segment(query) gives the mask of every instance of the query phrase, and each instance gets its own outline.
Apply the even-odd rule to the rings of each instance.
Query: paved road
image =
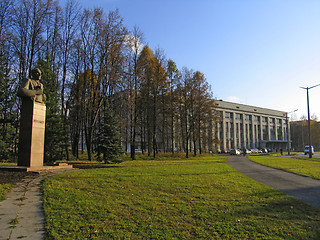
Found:
[[[295,174],[275,169],[258,164],[251,161],[245,156],[232,156],[226,161],[229,165],[240,172],[256,181],[264,184],[270,187],[285,193],[295,198],[303,201],[312,205],[320,208],[320,181],[305,177]]]

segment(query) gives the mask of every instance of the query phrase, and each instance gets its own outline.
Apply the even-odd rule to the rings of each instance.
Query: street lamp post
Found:
[[[311,140],[311,129],[310,118],[309,101],[309,89],[315,88],[316,87],[320,85],[320,84],[316,84],[318,85],[315,85],[311,87],[301,87],[299,88],[306,89],[307,91],[307,103],[308,119],[308,127],[309,137],[308,135],[309,139],[309,158],[312,158],[312,149],[311,145],[312,147]]]
[[[288,151],[288,155],[290,155],[291,143],[290,127],[289,121],[288,114],[290,114],[294,112],[298,111],[298,109],[295,110],[290,112],[289,111],[286,115],[287,131],[287,135]]]

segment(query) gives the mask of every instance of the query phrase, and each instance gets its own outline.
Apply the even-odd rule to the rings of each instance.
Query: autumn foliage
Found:
[[[68,0],[63,8],[58,2],[49,0],[32,1],[24,0],[5,0],[0,3],[0,34],[1,126],[0,151],[2,159],[17,154],[17,135],[19,128],[20,101],[15,93],[21,79],[29,76],[30,70],[35,67],[40,67],[44,75],[43,83],[48,92],[47,121],[50,131],[46,131],[47,149],[51,151],[46,160],[51,161],[61,158],[70,159],[69,152],[77,158],[80,151],[87,152],[89,161],[95,158],[107,160],[116,159],[118,154],[130,152],[131,159],[135,159],[136,151],[156,157],[159,152],[185,152],[187,157],[191,151],[195,155],[204,151],[214,151],[214,133],[215,123],[214,104],[210,87],[203,73],[186,68],[178,69],[174,61],[167,58],[161,49],[153,50],[147,45],[143,44],[143,35],[137,26],[130,31],[124,26],[122,18],[117,10],[106,13],[100,8],[90,9],[83,9],[74,1]]]

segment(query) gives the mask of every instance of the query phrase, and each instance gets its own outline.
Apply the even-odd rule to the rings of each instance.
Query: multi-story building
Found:
[[[216,110],[220,117],[220,122],[217,123],[216,136],[218,144],[217,148],[223,150],[253,148],[270,148],[275,151],[286,150],[288,145],[288,136],[287,131],[288,127],[287,122],[287,113],[285,112],[241,104],[228,102],[220,100],[216,100]]]

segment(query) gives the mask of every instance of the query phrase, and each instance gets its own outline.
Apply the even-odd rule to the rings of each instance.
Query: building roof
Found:
[[[242,113],[244,112],[250,114],[256,114],[269,116],[280,117],[282,118],[287,116],[287,113],[282,111],[274,110],[253,106],[236,103],[229,102],[221,100],[215,100],[217,110],[229,110],[229,111]]]

